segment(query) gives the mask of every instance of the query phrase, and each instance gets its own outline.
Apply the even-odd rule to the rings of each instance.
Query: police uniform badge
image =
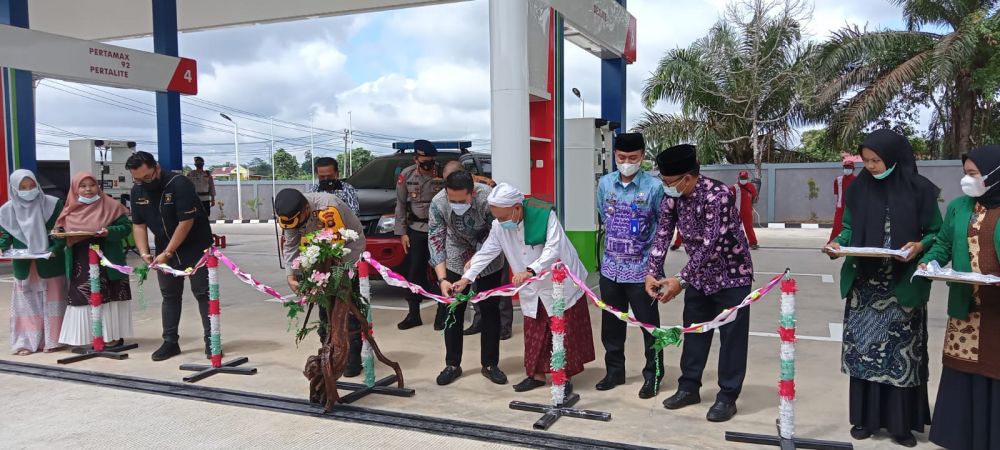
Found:
[[[174,203],[173,202],[173,198],[172,193],[164,193],[164,197],[163,197],[165,205],[166,204]]]

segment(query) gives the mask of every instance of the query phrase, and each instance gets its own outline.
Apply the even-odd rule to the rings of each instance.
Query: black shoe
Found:
[[[468,336],[477,334],[481,332],[481,326],[477,325],[471,325],[471,326],[463,331],[463,335]]]
[[[751,250],[757,250],[759,249],[759,245],[755,244],[750,246]]]
[[[400,330],[405,330],[420,326],[423,324],[420,315],[417,313],[409,313],[404,319],[404,320],[397,324],[397,328]]]
[[[608,372],[604,378],[596,384],[595,388],[599,391],[604,391],[612,389],[616,387],[625,383],[625,377],[624,373],[616,373]]]
[[[125,342],[123,338],[116,341],[114,341],[105,343],[105,349],[119,347],[124,346]]]
[[[347,378],[352,378],[357,376],[361,374],[362,370],[362,366],[354,366],[348,365],[343,372],[343,376]]]
[[[450,384],[462,375],[462,369],[457,366],[447,366],[438,376],[436,380],[438,385],[443,386]]]
[[[672,251],[676,251],[681,247],[678,245],[674,245],[670,247],[671,252]]]
[[[647,399],[655,397],[658,393],[658,388],[659,383],[654,379],[646,379],[644,383],[639,392],[639,398],[643,399]]]
[[[667,398],[663,403],[664,407],[669,410],[674,410],[700,403],[701,401],[699,394],[685,391],[678,390],[675,394]]]
[[[853,426],[850,431],[852,438],[856,440],[864,440],[869,438],[872,436],[872,432],[865,428],[861,426]]]
[[[492,382],[499,385],[505,385],[508,381],[507,377],[504,372],[500,370],[497,366],[491,366],[489,367],[483,367],[481,372],[483,376],[490,380]]]
[[[513,386],[513,389],[517,392],[524,392],[532,390],[546,385],[546,381],[537,380],[532,377],[527,377],[521,382]]]
[[[709,422],[725,422],[729,420],[737,413],[737,409],[734,403],[729,403],[719,400],[717,400],[709,410],[706,417]]]
[[[512,331],[509,329],[501,331],[501,333],[499,339],[502,340],[509,340],[512,336]]]
[[[918,444],[916,440],[912,433],[908,433],[904,436],[893,436],[892,440],[897,444],[904,447],[914,447]]]
[[[163,361],[175,356],[179,355],[181,352],[179,345],[176,343],[164,342],[159,349],[154,352],[151,357],[153,361]]]

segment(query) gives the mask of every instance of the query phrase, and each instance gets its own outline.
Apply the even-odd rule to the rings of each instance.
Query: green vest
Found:
[[[28,260],[12,260],[14,277],[19,280],[28,280],[31,265],[34,261],[40,278],[46,279],[65,275],[64,268],[65,260],[63,250],[64,245],[58,240],[50,237],[48,250],[52,252],[52,256],[48,259]],[[20,249],[26,249],[28,245],[16,239],[4,229],[0,228],[3,235],[0,239],[0,249],[5,251],[11,248]],[[59,199],[51,216],[46,223],[46,230],[50,231],[54,228],[55,222],[64,207],[64,201]]]
[[[532,198],[528,198],[523,201],[524,217],[525,228],[524,235],[525,244],[532,246],[545,244],[547,233],[550,214],[553,209],[553,204]]]
[[[921,260],[921,264],[936,260],[940,265],[945,266],[950,262],[954,270],[960,272],[972,272],[968,238],[968,230],[976,202],[974,198],[963,195],[950,203],[946,212],[944,224],[936,238],[936,242]],[[967,320],[973,300],[973,286],[969,284],[949,282],[948,315],[959,320]],[[994,244],[1000,256],[1000,226],[994,230]]]
[[[121,265],[126,264],[126,258],[124,245],[126,241],[132,234],[132,224],[127,215],[123,214],[111,224],[107,226],[108,234],[100,243],[101,250],[107,259],[113,263]],[[71,250],[64,240],[59,240],[66,255],[65,262],[65,273],[67,277],[72,277],[72,264],[73,254]],[[113,281],[127,279],[128,276],[116,270],[108,269],[107,271],[109,279]]]
[[[902,273],[898,275],[895,287],[895,297],[900,305],[907,307],[923,306],[929,299],[931,285],[930,280],[920,277],[913,278],[914,273],[919,265],[918,259],[915,259],[903,266]],[[856,278],[859,257],[848,256],[842,265],[840,286],[841,292],[841,298],[847,298]],[[935,237],[941,228],[942,219],[939,211],[935,211],[930,222],[923,227],[923,235],[921,243],[925,249],[929,249],[935,241]],[[833,240],[842,246],[850,246],[852,234],[850,209],[845,208],[843,219],[843,231]]]

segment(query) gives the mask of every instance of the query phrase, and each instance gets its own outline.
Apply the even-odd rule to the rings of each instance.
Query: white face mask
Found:
[[[854,170],[849,168],[846,168],[842,170],[845,175],[850,175],[854,173]]]
[[[29,190],[18,190],[18,196],[22,199],[26,201],[32,201],[37,198],[40,193],[39,189],[36,187]]]
[[[636,174],[639,171],[641,164],[623,163],[618,164],[618,169],[621,175],[626,177],[630,177]]]
[[[680,191],[678,191],[676,186],[669,186],[664,183],[663,186],[664,193],[668,196],[674,198],[678,198],[682,195]]]
[[[80,202],[88,205],[97,202],[100,198],[99,194],[91,197],[86,197],[82,195],[78,196],[79,203]]]
[[[740,185],[745,185],[750,181],[748,180],[742,180],[742,179],[738,181]]]
[[[471,207],[471,204],[463,203],[451,203],[450,201],[450,205],[454,213],[460,216],[464,215]]]
[[[985,176],[981,175],[974,176],[966,175],[961,179],[961,186],[963,193],[970,197],[977,198],[987,193],[995,184],[987,187],[985,184],[985,178],[990,177],[995,171],[1000,170],[1000,166],[986,175]]]

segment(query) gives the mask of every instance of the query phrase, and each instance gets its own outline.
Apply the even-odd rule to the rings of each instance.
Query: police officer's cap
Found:
[[[278,192],[274,201],[274,210],[280,225],[284,228],[296,228],[300,223],[304,222],[304,218],[299,216],[307,204],[307,200],[301,192],[292,188],[287,188]]]
[[[414,141],[414,148],[417,153],[423,156],[437,156],[437,150],[433,143],[423,139]]]

